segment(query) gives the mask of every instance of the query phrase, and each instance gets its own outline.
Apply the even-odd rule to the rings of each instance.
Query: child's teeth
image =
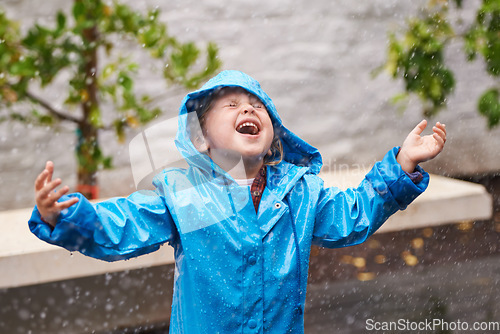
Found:
[[[257,127],[255,124],[247,122],[246,122],[242,124],[237,128],[240,129],[245,126],[250,126],[258,128]]]
[[[240,132],[241,133],[253,135],[257,135],[259,133],[259,129],[257,125],[255,123],[251,122],[244,122],[237,127],[236,131]],[[242,131],[243,128],[246,128],[245,131]]]

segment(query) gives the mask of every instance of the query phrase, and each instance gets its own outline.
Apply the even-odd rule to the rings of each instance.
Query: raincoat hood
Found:
[[[298,166],[309,167],[309,173],[318,174],[322,166],[322,159],[318,150],[310,145],[286,128],[278,114],[275,106],[271,99],[262,89],[260,85],[255,79],[240,71],[228,70],[220,73],[205,84],[202,88],[187,95],[181,104],[179,114],[178,131],[176,137],[176,147],[189,164],[207,170],[218,169],[218,172],[223,172],[213,163],[208,155],[200,153],[195,147],[190,139],[189,122],[191,117],[197,117],[194,109],[199,99],[209,95],[217,89],[224,87],[240,87],[251,93],[260,99],[265,106],[268,112],[274,128],[275,135],[279,136],[282,143],[284,155],[283,160]]]

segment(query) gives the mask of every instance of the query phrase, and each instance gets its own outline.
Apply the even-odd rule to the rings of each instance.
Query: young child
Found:
[[[29,222],[30,230],[42,240],[106,261],[122,260],[157,250],[162,244],[167,243],[174,247],[176,264],[170,333],[303,333],[303,315],[311,244],[334,248],[361,243],[378,229],[385,220],[396,211],[405,209],[428,186],[429,176],[417,164],[433,158],[443,149],[446,137],[444,124],[437,123],[431,136],[420,136],[427,123],[423,121],[408,135],[401,148],[393,148],[375,165],[356,189],[325,188],[317,175],[323,163],[318,151],[284,127],[271,100],[254,79],[239,71],[224,71],[204,85],[201,89],[186,96],[181,105],[176,145],[189,164],[189,169],[167,169],[154,178],[155,191],[138,191],[125,198],[115,198],[93,205],[79,194],[66,195],[68,186],[55,190],[61,183],[60,179],[52,180],[53,165],[50,161],[35,182],[36,206]]]

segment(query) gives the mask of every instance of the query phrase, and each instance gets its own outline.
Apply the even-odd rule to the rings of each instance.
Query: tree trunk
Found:
[[[77,131],[78,135],[78,142],[79,142],[76,153],[77,153],[78,169],[78,181],[76,191],[82,193],[87,199],[95,199],[99,197],[99,189],[97,177],[98,161],[95,161],[96,151],[99,149],[98,144],[98,136],[97,129],[89,124],[80,124],[80,125]]]
[[[98,128],[95,121],[91,118],[99,114],[99,104],[97,94],[97,88],[96,75],[98,62],[96,42],[98,37],[97,27],[94,26],[83,31],[83,36],[89,48],[84,52],[85,90],[82,99],[82,105],[83,118],[78,127],[78,144],[77,148],[78,168],[78,181],[77,190],[89,199],[93,199],[98,198],[99,192],[97,176],[97,172],[102,158],[99,146],[98,137]]]

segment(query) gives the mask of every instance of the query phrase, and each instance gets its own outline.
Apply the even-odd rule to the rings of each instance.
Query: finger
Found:
[[[436,122],[435,127],[439,128],[444,131],[446,132],[446,125],[442,123],[438,122]]]
[[[61,202],[57,203],[57,206],[60,211],[61,209],[61,211],[66,209],[77,203],[80,200],[76,197],[72,197],[71,199]]]
[[[433,129],[434,133],[438,134],[443,140],[446,140],[446,134],[445,130],[444,130],[441,128],[439,128],[435,126],[434,128],[433,126]]]
[[[426,127],[427,126],[427,122],[426,120],[422,120],[411,132],[411,133],[416,135],[420,135]]]
[[[53,201],[58,201],[61,197],[69,191],[69,187],[68,186],[64,186],[55,192],[51,195],[51,199],[55,200]]]
[[[446,128],[446,125],[444,123],[436,122],[436,125],[434,126],[444,129]]]
[[[45,186],[39,191],[39,195],[40,199],[47,199],[49,196],[54,190],[54,189],[62,183],[62,180],[58,178],[54,180],[45,184]],[[50,198],[51,202],[53,202],[55,201],[51,198],[53,197],[51,195]]]
[[[436,125],[437,127],[441,129],[444,133],[446,136],[446,125],[438,122]]]
[[[443,138],[436,133],[435,134],[434,132],[433,137],[437,142],[437,143],[441,150],[442,148],[443,147],[445,142],[444,138]]]
[[[35,181],[35,191],[40,191],[43,187],[45,185],[48,174],[48,172],[45,168],[37,177]]]
[[[47,182],[51,182],[52,180],[53,173],[54,169],[54,165],[52,161],[47,161],[46,164],[46,169],[48,172]]]

